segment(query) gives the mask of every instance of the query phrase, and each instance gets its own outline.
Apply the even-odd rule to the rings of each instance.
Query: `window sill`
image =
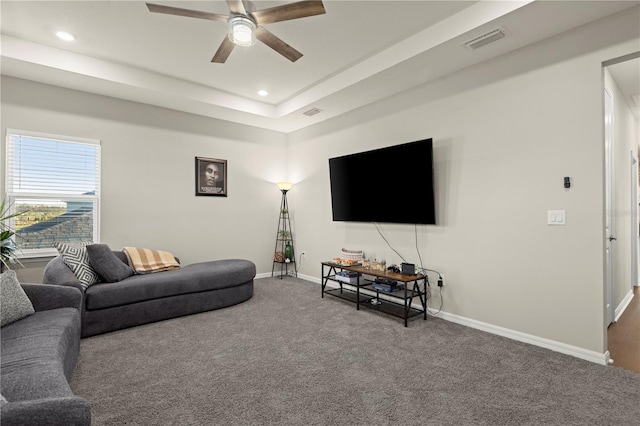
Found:
[[[53,249],[54,250],[40,250],[36,252],[30,253],[19,253],[17,257],[21,263],[32,263],[44,261],[48,261],[57,256],[58,254],[57,250]]]

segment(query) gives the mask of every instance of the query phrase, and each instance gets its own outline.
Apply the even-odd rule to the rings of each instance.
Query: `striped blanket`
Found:
[[[179,268],[180,266],[171,253],[165,251],[153,250],[142,248],[128,247],[124,247],[123,250],[127,257],[129,264],[134,270],[138,274],[166,271],[169,270]]]

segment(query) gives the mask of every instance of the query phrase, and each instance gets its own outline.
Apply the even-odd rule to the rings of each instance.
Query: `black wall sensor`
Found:
[[[564,188],[568,189],[572,186],[571,185],[570,177],[564,177]]]

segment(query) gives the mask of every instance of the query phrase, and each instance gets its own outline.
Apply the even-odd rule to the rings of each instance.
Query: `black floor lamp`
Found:
[[[289,213],[289,209],[287,201],[287,192],[292,188],[293,184],[289,182],[278,182],[277,185],[282,193],[282,197],[279,214],[279,218],[274,253],[272,269],[272,276],[274,276],[276,265],[280,264],[280,271],[279,278],[289,275],[289,265],[293,266],[292,274],[297,277],[295,265],[295,260],[294,247]]]

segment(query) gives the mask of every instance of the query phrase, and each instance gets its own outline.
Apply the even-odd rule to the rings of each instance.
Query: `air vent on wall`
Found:
[[[501,27],[496,29],[477,37],[462,44],[462,46],[469,50],[475,50],[479,48],[503,38],[508,34],[504,28]]]
[[[305,115],[309,117],[317,114],[323,111],[323,110],[314,107],[302,113]]]

